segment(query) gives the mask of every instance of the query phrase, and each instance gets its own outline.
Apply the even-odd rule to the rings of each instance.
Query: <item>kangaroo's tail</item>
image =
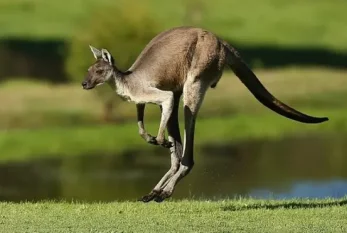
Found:
[[[320,123],[328,120],[328,117],[315,117],[304,114],[288,106],[277,99],[266,89],[247,65],[242,59],[237,51],[227,43],[223,42],[223,43],[226,48],[227,58],[227,62],[235,74],[241,81],[250,91],[255,97],[259,101],[264,105],[279,114],[293,120],[305,123]]]

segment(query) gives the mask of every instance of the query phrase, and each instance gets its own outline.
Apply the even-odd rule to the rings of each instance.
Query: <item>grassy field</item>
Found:
[[[265,0],[260,4],[255,0],[246,0],[241,3],[236,0],[218,0],[214,1],[194,0],[192,4],[198,7],[197,18],[201,17],[199,24],[219,34],[225,38],[237,42],[241,42],[245,44],[255,44],[283,46],[303,46],[310,47],[315,46],[346,50],[347,32],[347,18],[345,12],[347,5],[346,1],[338,0],[329,1],[323,0],[295,0],[291,1],[279,0]],[[77,0],[49,1],[39,0],[1,0],[0,5],[0,37],[4,38],[11,37],[33,38],[40,39],[55,38],[68,39],[93,13],[97,8],[110,4],[112,0]],[[187,1],[164,2],[157,0],[146,0],[141,2],[134,0],[131,6],[143,7],[148,9],[150,14],[159,22],[163,23],[165,28],[184,24]],[[258,10],[249,11],[254,5]],[[118,1],[117,5],[125,4]]]
[[[170,201],[159,204],[155,203],[147,204],[131,202],[96,203],[92,204],[76,203],[58,203],[52,202],[15,204],[11,203],[0,203],[0,232],[90,232],[224,232],[298,232],[302,233],[311,232],[347,232],[347,199],[341,199],[269,201],[246,199],[238,200],[214,201],[182,201],[176,202]]]

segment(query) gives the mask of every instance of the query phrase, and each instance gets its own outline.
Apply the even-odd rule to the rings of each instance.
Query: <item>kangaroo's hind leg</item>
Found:
[[[193,167],[194,163],[193,154],[195,126],[195,123],[197,115],[204,98],[206,91],[209,86],[204,83],[200,80],[194,78],[194,77],[189,80],[188,79],[186,83],[183,90],[184,114],[185,125],[184,138],[183,154],[182,158],[180,162],[179,168],[175,174],[165,183],[163,188],[159,195],[155,199],[155,201],[159,202],[171,196],[177,183],[185,176],[190,172]]]
[[[176,173],[179,168],[180,162],[181,161],[183,148],[182,147],[182,143],[179,126],[178,116],[179,104],[180,99],[182,92],[174,93],[174,104],[172,113],[169,119],[167,127],[168,133],[168,138],[172,145],[170,149],[171,157],[171,167],[167,173],[163,177],[149,194],[141,198],[142,201],[147,202],[152,200],[160,194],[161,190],[166,182]]]

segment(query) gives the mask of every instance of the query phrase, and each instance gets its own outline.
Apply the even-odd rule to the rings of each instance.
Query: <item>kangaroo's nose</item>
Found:
[[[87,85],[87,81],[83,81],[82,83],[82,87],[86,87]]]

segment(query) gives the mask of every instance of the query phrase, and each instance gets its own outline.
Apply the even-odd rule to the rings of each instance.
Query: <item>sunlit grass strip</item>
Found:
[[[311,232],[347,232],[347,198],[341,199],[329,199],[319,200],[315,199],[268,200],[236,199],[221,201],[168,201],[161,203],[122,202],[100,203],[90,203],[52,202],[30,203],[25,202],[17,204],[11,203],[0,203],[0,232],[111,232],[298,232],[302,233]]]

